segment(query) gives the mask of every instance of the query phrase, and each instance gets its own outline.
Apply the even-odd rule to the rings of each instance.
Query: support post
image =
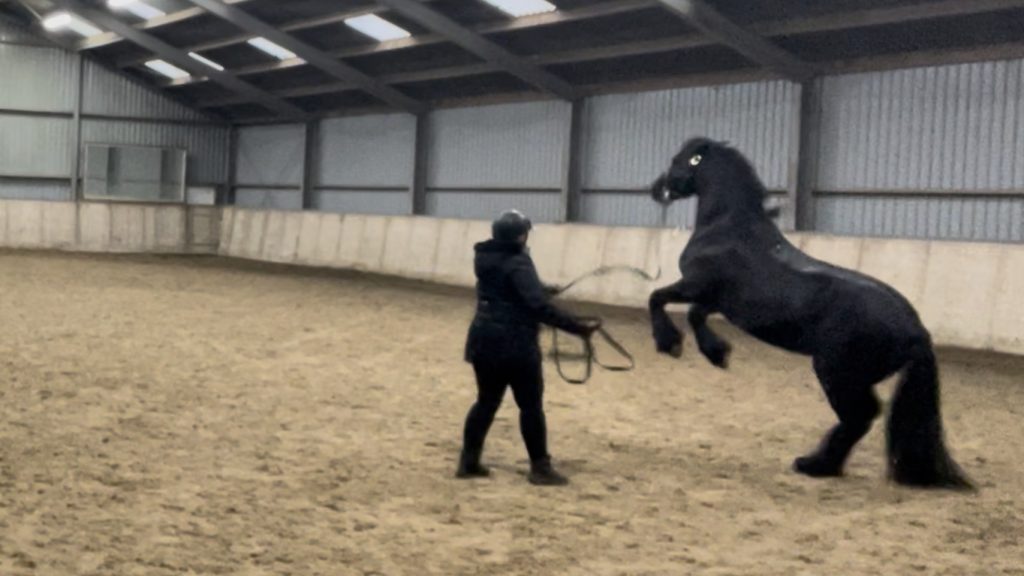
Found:
[[[316,202],[315,194],[316,188],[316,177],[320,155],[319,150],[319,139],[320,122],[316,120],[306,121],[305,128],[304,159],[301,189],[303,210],[314,210]]]
[[[791,163],[791,179],[795,177],[793,184],[791,202],[795,229],[801,231],[813,230],[815,226],[815,205],[814,190],[816,186],[822,110],[820,80],[809,80],[800,87],[800,102],[797,151],[794,167]]]
[[[570,103],[570,108],[567,121],[567,137],[563,154],[562,180],[561,187],[561,222],[574,222],[579,221],[580,215],[581,191],[581,155],[583,112],[584,104],[582,100],[575,100]]]
[[[423,113],[416,116],[414,143],[415,152],[410,187],[410,201],[411,215],[425,215],[427,211],[426,200],[426,185],[430,143],[429,130],[429,118],[428,113]]]

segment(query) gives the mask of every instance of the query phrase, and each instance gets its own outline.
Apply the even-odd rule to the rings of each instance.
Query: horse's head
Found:
[[[706,138],[693,138],[685,143],[678,154],[674,157],[668,170],[664,173],[652,184],[651,191],[655,201],[666,205],[674,201],[689,197],[697,193],[695,178],[704,160],[719,143]]]

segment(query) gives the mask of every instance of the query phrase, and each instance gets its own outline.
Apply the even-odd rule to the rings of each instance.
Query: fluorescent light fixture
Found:
[[[165,12],[138,0],[108,0],[107,4],[109,8],[116,9],[126,9],[140,18],[147,20],[166,15]]]
[[[557,6],[545,0],[483,0],[487,3],[514,17],[521,17],[545,13],[557,11]]]
[[[225,68],[221,65],[195,52],[190,52],[189,56],[205,65],[218,71],[224,71]]]
[[[262,37],[259,37],[248,40],[247,43],[256,48],[280,60],[286,60],[296,58],[296,54]]]
[[[374,14],[365,15],[346,19],[344,23],[348,26],[378,41],[383,42],[407,38],[411,37],[411,34],[406,30]]]
[[[175,80],[187,78],[191,75],[188,72],[169,63],[163,60],[153,60],[145,62],[145,66],[158,73],[171,79]]]
[[[102,31],[96,27],[75,15],[65,12],[58,12],[50,15],[43,19],[42,23],[44,28],[49,31],[57,31],[69,29],[79,34],[84,37],[90,37],[102,33]]]

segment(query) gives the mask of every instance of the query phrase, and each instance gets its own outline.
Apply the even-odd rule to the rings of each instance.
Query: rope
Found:
[[[569,384],[578,385],[586,384],[592,375],[594,364],[608,371],[617,372],[627,372],[635,369],[635,360],[631,353],[606,330],[602,327],[594,331],[616,352],[627,362],[621,365],[604,364],[597,355],[592,339],[593,335],[587,338],[581,338],[584,346],[584,375],[579,378],[571,378],[565,374],[562,364],[562,353],[558,345],[558,329],[552,329],[553,356],[557,372],[561,378]],[[635,275],[644,280],[652,282],[657,281],[662,276],[661,257],[661,247],[659,242],[657,259],[658,263],[657,272],[653,275],[640,268],[624,265],[615,265],[603,266],[579,276],[564,286],[558,288],[553,291],[554,296],[561,295],[586,279],[603,276],[613,272],[627,272]],[[660,228],[667,228],[668,205],[662,205]],[[584,318],[583,322],[593,322],[601,320],[596,318]]]

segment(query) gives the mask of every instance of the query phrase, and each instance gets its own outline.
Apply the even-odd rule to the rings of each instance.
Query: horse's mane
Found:
[[[761,181],[753,165],[742,153],[725,142],[715,142],[712,147],[717,157],[728,165],[727,170],[723,170],[721,174],[716,174],[716,180],[726,184],[734,191],[738,190],[746,195],[752,206],[756,204],[761,210],[766,210],[764,204],[772,196]],[[779,207],[767,211],[773,217],[778,215]]]

